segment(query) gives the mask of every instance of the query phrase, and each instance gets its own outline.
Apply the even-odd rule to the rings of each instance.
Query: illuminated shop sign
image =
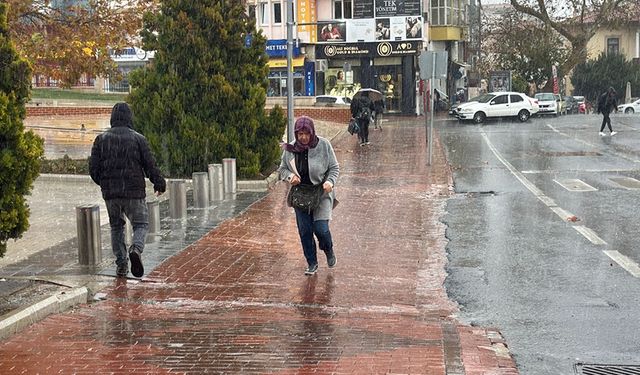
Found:
[[[316,45],[316,58],[322,59],[335,58],[379,57],[414,55],[422,50],[422,41],[404,41],[402,42],[359,43],[346,43],[338,44]]]

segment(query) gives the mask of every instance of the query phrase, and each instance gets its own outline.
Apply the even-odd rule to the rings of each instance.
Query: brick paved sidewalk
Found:
[[[286,186],[280,182],[273,191],[238,217],[226,222],[177,255],[162,263],[141,282],[117,279],[106,293],[106,300],[52,316],[0,344],[0,374],[80,374],[251,373],[298,374],[518,374],[498,331],[462,325],[454,319],[458,307],[448,299],[444,288],[445,226],[440,221],[449,192],[450,174],[437,141],[432,167],[427,167],[424,122],[419,118],[401,118],[388,122],[382,131],[372,131],[370,147],[358,147],[356,138],[344,134],[333,141],[342,169],[336,190],[340,202],[331,225],[339,265],[330,271],[322,261],[317,276],[304,277],[305,263],[296,232],[293,211],[285,205]]]

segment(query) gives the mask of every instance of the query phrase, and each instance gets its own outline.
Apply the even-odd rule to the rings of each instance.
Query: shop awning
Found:
[[[269,59],[268,64],[269,68],[286,68],[287,66],[287,60],[286,58],[284,59]],[[293,58],[292,61],[294,67],[297,67],[304,66],[304,56],[300,56],[302,57]]]

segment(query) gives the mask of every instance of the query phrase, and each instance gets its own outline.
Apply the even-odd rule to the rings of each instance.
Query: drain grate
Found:
[[[592,364],[576,363],[575,368],[576,374],[581,375],[640,375],[640,365],[622,365],[600,364]]]

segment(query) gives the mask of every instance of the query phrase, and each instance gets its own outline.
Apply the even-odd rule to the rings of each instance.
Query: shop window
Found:
[[[259,16],[260,24],[263,25],[267,25],[269,22],[269,4],[266,2],[262,2],[260,3],[259,4]]]
[[[615,55],[619,54],[619,38],[607,38],[607,55]]]
[[[282,22],[282,5],[280,2],[277,2],[273,3],[273,16],[274,24],[281,24]]]

